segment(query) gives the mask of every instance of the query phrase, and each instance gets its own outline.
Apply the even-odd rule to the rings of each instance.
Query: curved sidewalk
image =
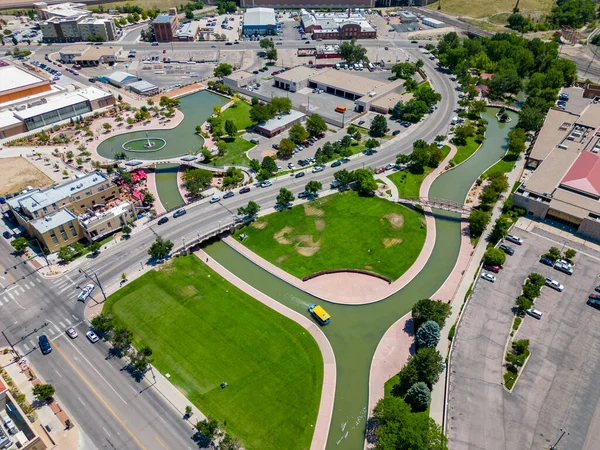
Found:
[[[323,357],[324,366],[322,391],[317,419],[311,444],[311,450],[325,449],[333,410],[336,382],[336,367],[335,356],[331,346],[325,335],[315,323],[306,317],[292,310],[256,289],[227,270],[202,250],[193,252],[213,270],[235,286],[262,303],[302,326],[311,334],[319,346]]]

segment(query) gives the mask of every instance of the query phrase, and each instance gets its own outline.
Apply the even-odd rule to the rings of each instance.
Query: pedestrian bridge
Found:
[[[439,209],[447,211],[456,212],[463,214],[470,214],[472,210],[471,207],[466,205],[452,200],[428,197],[407,197],[405,198],[401,198],[397,201],[402,204],[412,205],[413,206],[418,205],[423,207],[427,207]]]

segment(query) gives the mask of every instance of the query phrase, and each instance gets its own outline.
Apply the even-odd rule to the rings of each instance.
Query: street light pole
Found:
[[[560,430],[560,434],[558,438],[555,443],[551,446],[550,446],[549,450],[556,450],[558,444],[564,436],[565,434],[570,435],[567,431],[561,428]]]

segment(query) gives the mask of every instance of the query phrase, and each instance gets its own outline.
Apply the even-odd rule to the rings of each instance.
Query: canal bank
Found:
[[[420,273],[400,291],[380,302],[362,306],[352,306],[327,303],[326,308],[332,317],[332,323],[322,329],[333,347],[336,358],[337,377],[334,410],[327,444],[328,448],[354,449],[362,448],[367,412],[369,370],[372,357],[381,338],[389,327],[408,312],[417,300],[432,296],[444,282],[453,269],[461,245],[461,219],[459,214],[435,210],[436,237],[435,245],[430,258]],[[488,167],[503,157],[510,125],[496,122],[494,109],[489,109],[482,115],[489,122],[484,143],[474,156],[455,169],[441,175],[431,186],[429,196],[463,202],[472,184]],[[246,259],[221,241],[207,246],[206,252],[234,274],[259,290],[299,313],[307,315],[308,304],[323,302],[310,295],[287,284]]]

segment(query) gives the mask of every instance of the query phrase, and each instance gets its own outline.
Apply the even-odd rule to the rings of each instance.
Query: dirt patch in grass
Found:
[[[290,233],[293,231],[293,227],[285,226],[283,229],[273,235],[273,238],[280,244],[284,245],[288,245],[292,244],[292,241],[291,241],[285,237],[285,235]]]
[[[402,243],[402,239],[398,238],[384,238],[383,241],[384,246],[387,248],[391,247],[395,245],[400,244]]]
[[[326,223],[324,219],[315,219],[315,225],[316,231],[322,232],[325,228]]]
[[[276,260],[277,263],[281,263],[287,259],[288,257],[288,255],[283,255],[279,256]]]
[[[275,151],[271,150],[264,150],[261,154],[262,158],[274,156],[276,153]]]
[[[268,224],[268,222],[264,221],[256,221],[251,224],[251,225],[253,228],[262,229],[266,228]]]
[[[404,217],[401,215],[394,213],[390,213],[383,216],[383,218],[388,220],[394,230],[401,230],[404,224]]]
[[[2,173],[2,177],[0,177],[0,196],[4,196],[5,194],[18,192],[30,186],[37,188],[43,189],[53,184],[53,180],[24,158],[20,157],[14,157],[12,158],[4,158],[0,159],[0,173]]]
[[[300,255],[309,257],[312,256],[320,250],[321,244],[321,240],[314,242],[312,235],[300,235],[296,236],[297,244],[295,247],[296,250]]]
[[[310,203],[305,203],[304,206],[305,214],[308,216],[322,217],[325,213],[324,211],[311,205]]]
[[[196,295],[197,295],[198,291],[196,287],[191,285],[189,285],[183,287],[180,292],[181,296],[188,297],[192,297]]]

